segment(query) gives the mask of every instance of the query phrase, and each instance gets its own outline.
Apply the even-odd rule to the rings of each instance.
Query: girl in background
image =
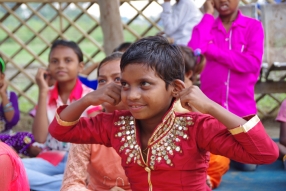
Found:
[[[20,113],[18,103],[18,98],[15,92],[7,90],[8,84],[6,80],[5,79],[5,72],[6,66],[3,59],[0,56],[0,103],[1,101],[0,110],[0,141],[1,141],[12,147],[17,153],[21,154],[28,155],[28,149],[33,142],[33,137],[31,133],[27,132],[18,132],[14,134],[12,130],[12,129],[19,121],[20,117]]]
[[[11,134],[11,131],[13,127],[17,124],[20,118],[20,114],[18,106],[18,98],[16,94],[12,91],[8,91],[7,89],[8,85],[6,81],[5,80],[5,72],[6,66],[3,59],[0,56],[0,103],[1,101],[0,110],[0,133],[3,134]]]
[[[264,34],[262,24],[260,21],[244,16],[238,8],[240,0],[230,0],[226,1],[216,0],[208,0],[204,3],[205,13],[200,23],[194,27],[191,39],[188,46],[206,56],[207,61],[206,66],[203,71],[200,78],[201,84],[201,89],[209,98],[228,110],[233,113],[241,117],[252,115],[257,113],[256,103],[254,93],[254,87],[259,77],[262,61],[264,45]],[[258,165],[252,164],[244,164],[233,162],[238,169],[248,171],[255,170]],[[215,8],[219,14],[218,18],[213,18]]]
[[[280,124],[279,142],[277,144],[279,148],[279,157],[282,161],[283,159],[284,168],[286,171],[286,100],[284,100],[281,105],[280,108],[279,112],[276,118],[276,122],[277,120]]]
[[[101,191],[110,191],[108,190],[117,191],[130,190],[130,186],[127,178],[121,165],[121,159],[113,148],[107,147],[103,145],[95,144],[72,144],[70,150],[62,185],[61,191]],[[98,67],[98,90],[111,83],[120,84],[120,60],[123,53],[115,52],[101,61]],[[116,110],[121,110],[125,108],[120,104],[114,106],[105,102],[102,105],[106,113],[111,113]]]
[[[40,154],[35,158],[31,158],[23,159],[31,189],[34,190],[41,191],[60,190],[63,175],[67,159],[70,144],[58,141],[51,136],[48,132],[48,127],[52,120],[58,107],[65,104],[69,104],[79,99],[93,90],[82,84],[78,78],[78,75],[81,71],[83,67],[83,56],[82,52],[77,44],[71,41],[58,40],[53,43],[49,56],[49,61],[48,70],[40,68],[36,75],[36,81],[39,88],[38,104],[37,105],[36,112],[32,128],[32,132],[36,142],[40,143],[45,145]],[[93,116],[102,107],[95,106],[91,106],[82,113],[82,116]],[[54,86],[49,87],[48,82],[51,76],[56,82]]]

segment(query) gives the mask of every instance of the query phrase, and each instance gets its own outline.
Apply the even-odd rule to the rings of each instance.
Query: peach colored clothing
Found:
[[[113,148],[109,148],[102,145],[94,144],[72,144],[70,150],[68,161],[66,167],[62,186],[61,191],[101,191],[109,191],[112,187],[117,186],[125,190],[131,190],[128,180],[121,165],[121,159],[118,155]]]

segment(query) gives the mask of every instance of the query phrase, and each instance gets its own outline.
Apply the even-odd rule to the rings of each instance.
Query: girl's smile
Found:
[[[137,104],[133,104],[131,102],[129,106],[128,104],[128,107],[131,113],[135,113],[139,112],[143,109],[145,109],[143,108],[147,105]]]

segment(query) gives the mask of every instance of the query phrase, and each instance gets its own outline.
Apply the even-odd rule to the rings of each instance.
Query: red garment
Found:
[[[2,142],[0,142],[0,186],[1,190],[10,191],[28,191],[30,190],[27,177],[26,174],[25,169],[19,157],[9,146]]]
[[[129,111],[116,111],[112,114],[103,113],[91,118],[81,118],[75,126],[61,126],[55,117],[49,128],[50,134],[61,141],[79,143],[98,143],[113,147],[122,158],[122,165],[131,185],[131,189],[135,191],[148,190],[160,191],[175,190],[190,190],[203,191],[210,190],[206,184],[207,169],[209,161],[209,151],[214,154],[222,155],[243,163],[264,164],[274,162],[278,156],[278,150],[277,146],[267,134],[261,122],[259,122],[250,130],[246,133],[237,134],[233,136],[223,125],[210,115],[194,113],[176,114],[170,109],[155,130],[148,143],[148,153],[146,164],[143,159],[140,142],[139,128]],[[60,107],[57,112],[59,113],[66,107]]]

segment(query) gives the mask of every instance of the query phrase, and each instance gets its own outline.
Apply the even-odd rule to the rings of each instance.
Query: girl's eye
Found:
[[[98,83],[101,84],[106,82],[106,80],[102,79],[98,79]]]
[[[142,83],[141,81],[141,86],[149,86],[150,84],[150,83],[143,81]]]
[[[129,85],[125,82],[121,82],[122,87],[127,88],[128,86]]]
[[[52,60],[49,62],[53,64],[57,63],[57,60]]]
[[[71,62],[71,59],[66,59],[67,64],[68,63]]]
[[[116,82],[120,82],[120,77],[118,77],[113,80]]]

